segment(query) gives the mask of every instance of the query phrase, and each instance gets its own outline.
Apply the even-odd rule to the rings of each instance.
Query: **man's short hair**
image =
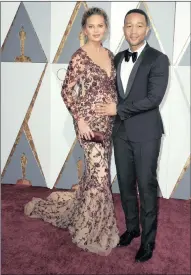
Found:
[[[131,9],[133,10],[129,10],[125,16],[124,21],[125,24],[125,20],[128,15],[134,13],[138,13],[144,16],[145,18],[145,20],[148,27],[149,23],[149,19],[147,15],[143,10],[139,9]]]

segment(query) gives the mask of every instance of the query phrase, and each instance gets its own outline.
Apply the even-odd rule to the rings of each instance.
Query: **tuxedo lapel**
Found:
[[[117,81],[118,91],[121,97],[124,98],[125,96],[125,95],[121,79],[121,65],[124,58],[124,52],[121,52],[121,55],[118,62],[117,67]]]
[[[131,88],[136,76],[137,71],[144,57],[145,50],[146,51],[149,47],[149,46],[147,43],[145,47],[143,50],[135,63],[135,65],[134,65],[129,77],[129,78],[126,89],[124,97],[125,98],[129,95]]]

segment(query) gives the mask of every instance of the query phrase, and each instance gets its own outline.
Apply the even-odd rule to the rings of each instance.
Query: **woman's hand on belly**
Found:
[[[96,114],[106,116],[115,116],[117,113],[117,107],[115,102],[110,102],[106,103],[98,103],[96,106],[95,110]]]

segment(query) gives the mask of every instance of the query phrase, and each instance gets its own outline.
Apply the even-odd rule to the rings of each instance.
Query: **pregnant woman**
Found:
[[[79,183],[79,188],[74,192],[64,192],[66,191],[53,192],[46,200],[38,198],[33,198],[30,202],[25,205],[25,214],[32,218],[39,218],[56,226],[62,228],[68,228],[72,236],[72,240],[79,247],[85,250],[105,256],[109,254],[113,248],[117,246],[119,238],[114,209],[111,187],[109,166],[111,155],[111,136],[114,118],[111,116],[102,116],[96,115],[95,108],[100,103],[117,102],[117,95],[115,85],[115,80],[116,74],[114,66],[112,53],[107,49],[102,46],[102,41],[108,29],[108,18],[105,12],[98,8],[91,8],[84,13],[82,20],[82,26],[87,42],[83,47],[78,49],[73,55],[69,64],[63,85],[61,94],[64,101],[73,118],[76,135],[84,151],[85,159],[85,171]]]

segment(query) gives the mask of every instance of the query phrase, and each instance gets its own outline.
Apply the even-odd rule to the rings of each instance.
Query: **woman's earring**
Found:
[[[88,36],[84,34],[84,40],[85,44],[86,44],[88,40]]]

